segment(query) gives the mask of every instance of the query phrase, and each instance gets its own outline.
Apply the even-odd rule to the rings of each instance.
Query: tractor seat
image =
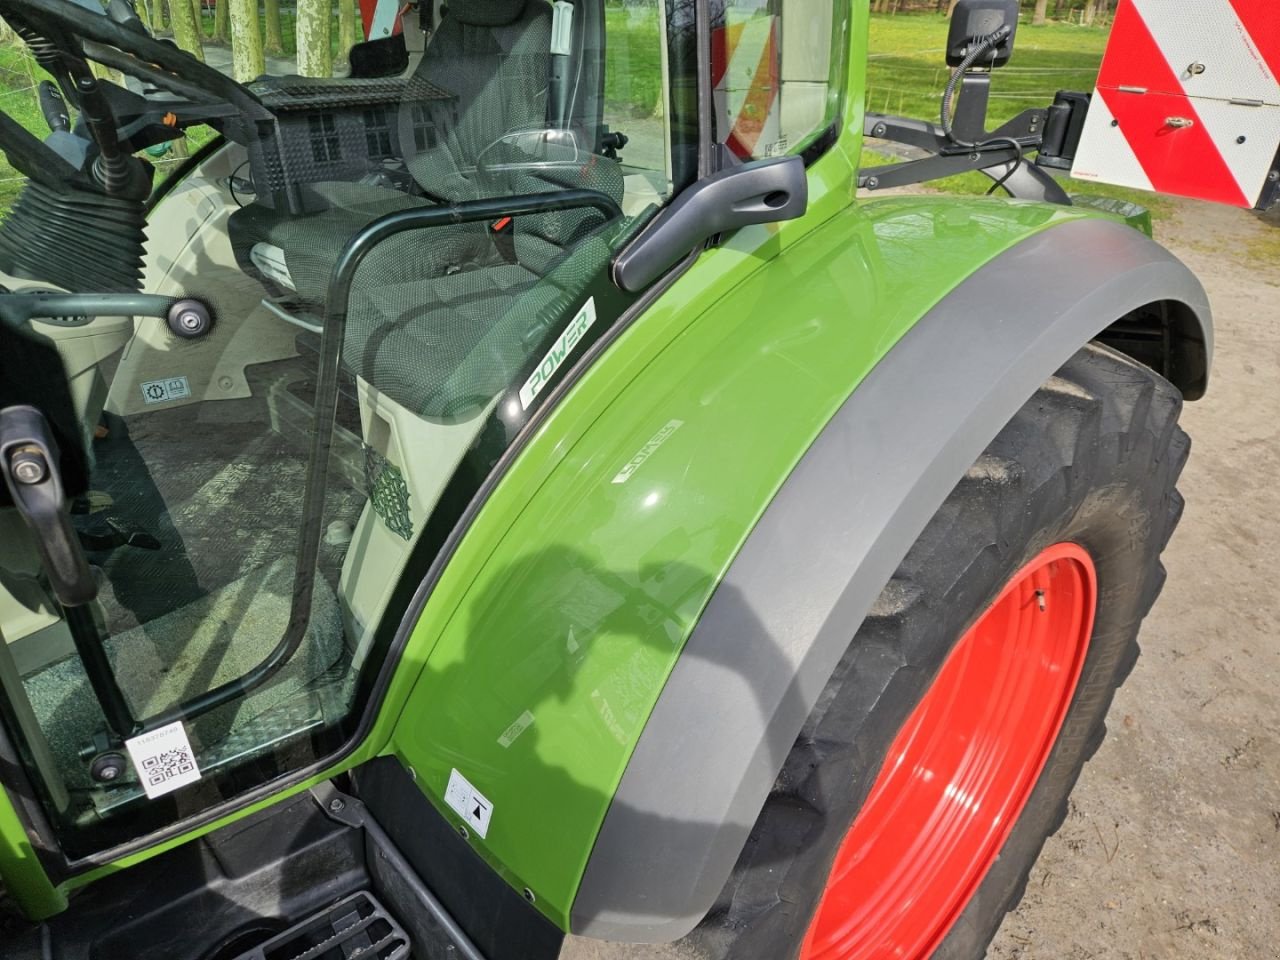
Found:
[[[382,214],[435,202],[454,202],[481,197],[510,195],[508,184],[479,182],[474,171],[479,153],[509,132],[545,124],[550,67],[551,9],[546,0],[459,0],[449,5],[414,74],[433,88],[447,89],[456,99],[456,114],[430,143],[419,142],[414,131],[416,103],[407,100],[399,105],[397,122],[404,165],[422,196],[371,183],[344,181],[299,183],[308,212],[296,215],[260,200],[234,212],[227,223],[233,248],[242,268],[295,289],[305,300],[322,303],[328,277],[341,249],[360,228]],[[398,279],[424,278],[474,262],[476,251],[461,249],[456,257],[424,257],[416,264],[406,263]],[[469,235],[475,248],[485,235],[481,225],[451,237],[435,231],[430,245],[459,247]]]
[[[361,285],[352,295],[343,345],[343,365],[406,409],[424,417],[446,419],[469,415],[514,383],[522,366],[534,355],[550,331],[582,304],[590,281],[605,265],[611,252],[606,233],[616,228],[616,222],[596,230],[569,249],[559,252],[537,237],[516,240],[523,256],[544,269],[540,272],[520,263],[506,263],[422,280]]]

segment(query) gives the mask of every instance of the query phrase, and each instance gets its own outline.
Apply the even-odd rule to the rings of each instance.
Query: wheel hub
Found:
[[[946,935],[987,874],[1031,794],[1066,717],[1088,649],[1097,595],[1096,576],[1091,558],[1079,544],[1059,543],[1048,548],[1018,571],[995,600],[953,648],[934,681],[895,739],[864,805],[842,843],[801,953],[802,960],[918,960],[929,956]]]

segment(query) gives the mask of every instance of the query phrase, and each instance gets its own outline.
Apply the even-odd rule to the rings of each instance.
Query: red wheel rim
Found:
[[[1096,597],[1096,575],[1090,556],[1077,544],[1059,542],[1022,568],[950,653],[933,684],[891,745],[883,768],[841,846],[801,952],[801,960],[915,960],[929,956],[945,936],[988,872],[1028,799],[1061,729],[1079,678],[1091,636]]]

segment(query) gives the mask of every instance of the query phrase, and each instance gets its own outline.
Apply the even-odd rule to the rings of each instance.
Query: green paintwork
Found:
[[[18,905],[28,917],[35,919],[47,917],[66,908],[66,896],[51,884],[33,849],[24,827],[6,794],[0,790],[0,877]]]
[[[643,725],[704,604],[765,506],[817,433],[880,357],[938,300],[981,265],[1033,233],[1086,214],[1068,209],[984,199],[890,198],[855,203],[855,174],[860,151],[867,13],[860,3],[852,16],[849,95],[842,137],[809,171],[810,205],[797,221],[740,230],[723,246],[707,252],[643,313],[558,404],[486,503],[435,587],[399,665],[370,735],[354,754],[325,773],[220,820],[73,879],[63,889],[75,888],[202,835],[379,754],[394,753],[413,768],[425,793],[440,808],[450,769],[459,768],[495,805],[490,833],[474,847],[517,888],[530,887],[547,917],[564,927],[594,837]],[[24,887],[32,917],[59,910],[59,897],[12,831],[12,810],[0,799],[0,874],[11,888]],[[626,482],[611,482],[631,463]]]

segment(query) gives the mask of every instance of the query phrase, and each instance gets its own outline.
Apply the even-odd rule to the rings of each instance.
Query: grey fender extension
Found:
[[[1194,275],[1162,247],[1128,227],[1104,220],[1078,220],[1035,234],[982,267],[951,292],[901,339],[842,406],[784,483],[719,584],[670,677],[630,760],[592,851],[570,918],[573,933],[618,941],[667,942],[687,934],[708,911],[726,881],[791,746],[860,623],[910,547],[961,477],[1026,400],[1075,352],[1117,318],[1154,301],[1180,301],[1197,317],[1211,356],[1211,318],[1206,295]]]

